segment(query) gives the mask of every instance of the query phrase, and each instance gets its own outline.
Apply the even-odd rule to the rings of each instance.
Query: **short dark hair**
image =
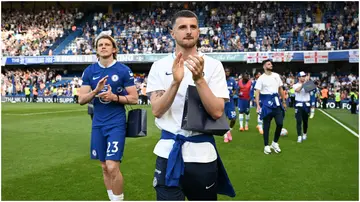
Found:
[[[266,64],[268,62],[273,62],[269,59],[264,60],[262,61],[262,65]]]
[[[176,13],[175,14],[172,19],[171,22],[171,26],[174,28],[175,23],[177,19],[178,18],[182,17],[191,18],[196,18],[197,22],[198,20],[198,19],[197,15],[193,12],[189,10],[182,10]]]

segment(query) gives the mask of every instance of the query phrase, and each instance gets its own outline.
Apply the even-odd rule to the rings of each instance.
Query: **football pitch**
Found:
[[[288,136],[280,138],[279,143],[283,153],[267,155],[263,153],[263,140],[255,128],[257,120],[254,108],[251,112],[250,130],[246,132],[238,132],[239,124],[237,120],[233,133],[233,142],[225,144],[222,137],[216,137],[217,146],[237,195],[233,198],[219,195],[219,200],[354,200],[359,201],[359,139],[353,135],[322,113],[317,110],[315,117],[309,121],[308,139],[300,144],[296,142],[297,138],[295,121],[293,108],[288,110],[284,122],[284,126],[289,132]],[[90,142],[91,120],[87,113],[87,107],[73,104],[25,103],[2,103],[1,172],[1,200],[109,200],[103,183],[101,167],[98,161],[90,160],[89,148]],[[154,124],[154,117],[151,113],[151,109],[147,105],[148,115],[148,137],[127,140],[121,169],[125,182],[124,192],[126,200],[156,200],[153,184],[153,177],[156,156],[152,152],[154,147],[160,136],[160,132]],[[275,125],[273,121],[270,133],[270,143],[273,138]]]

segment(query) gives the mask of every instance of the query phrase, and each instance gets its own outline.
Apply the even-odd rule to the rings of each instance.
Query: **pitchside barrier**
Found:
[[[26,99],[24,95],[20,96],[16,95],[17,96],[2,96],[1,98],[2,102],[11,102],[13,103],[26,102]],[[37,99],[37,103],[53,103],[53,99],[52,96],[39,96]],[[58,103],[74,103],[74,99],[73,97],[65,96],[58,96]],[[350,110],[351,107],[348,100],[344,100],[340,102],[340,108]],[[327,108],[332,109],[334,109],[336,105],[334,100],[328,100],[327,107]],[[318,102],[317,105],[319,109],[321,107],[321,103]],[[31,103],[33,101],[32,96],[30,99]],[[357,103],[357,108],[358,110],[359,106]]]
[[[269,59],[275,62],[303,62],[307,64],[327,63],[330,61],[347,61],[350,63],[359,63],[359,50],[347,50],[325,51],[284,51],[262,52],[228,52],[204,53],[204,54],[219,60],[222,62],[237,62],[256,63],[260,63],[264,60]],[[96,55],[56,55],[52,56],[24,56],[2,57],[2,66],[11,65],[32,65],[36,64],[49,65],[82,64],[89,64],[97,62]],[[126,63],[147,63],[154,62],[168,55],[169,54],[117,54],[117,60]]]

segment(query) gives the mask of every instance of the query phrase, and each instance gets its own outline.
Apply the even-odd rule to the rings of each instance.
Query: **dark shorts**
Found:
[[[239,99],[238,105],[239,113],[244,113],[248,115],[250,111],[250,100]]]
[[[179,186],[175,187],[169,187],[165,185],[165,179],[167,163],[167,159],[161,157],[157,157],[156,163],[156,167],[154,175],[153,185],[156,191],[157,196],[157,200],[168,200],[175,201],[180,200],[184,201],[185,197],[189,200],[203,200],[207,201],[212,200],[217,200],[217,181],[218,171],[217,160],[209,163],[185,163],[185,168],[183,177],[181,175]]]
[[[236,119],[236,113],[235,106],[233,101],[229,101],[231,102],[226,102],[225,104],[225,108],[224,108],[226,116],[229,118],[227,119]]]
[[[125,124],[118,124],[120,125],[113,126],[93,127],[91,135],[91,148],[90,146],[91,159],[98,159],[103,162],[107,160],[120,161],[122,160],[125,142],[125,133],[126,129]]]

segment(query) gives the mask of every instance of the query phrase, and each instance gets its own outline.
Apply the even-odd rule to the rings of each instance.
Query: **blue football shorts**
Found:
[[[226,102],[225,105],[225,113],[229,120],[230,119],[235,119],[236,117],[236,113],[235,106],[233,101],[229,101],[231,102]]]
[[[249,100],[239,99],[238,105],[239,113],[242,113],[249,114],[250,110],[250,102]]]
[[[97,127],[93,127],[91,135],[91,145],[90,149],[91,155],[91,159],[98,159],[103,162],[107,161],[105,160],[121,161],[122,159],[124,149],[126,132],[126,124],[121,124],[117,125],[105,126]]]

